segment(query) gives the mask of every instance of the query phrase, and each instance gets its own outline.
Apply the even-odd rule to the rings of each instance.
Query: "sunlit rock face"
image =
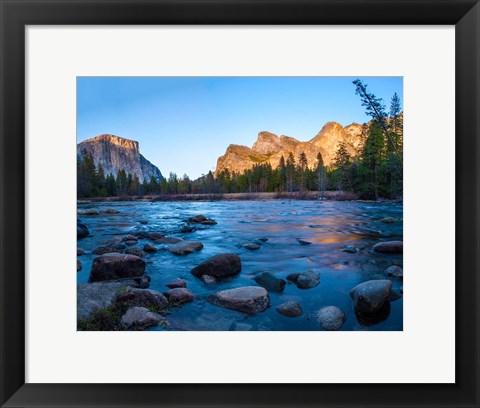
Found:
[[[316,136],[309,141],[303,142],[292,137],[281,135],[281,136],[265,131],[260,132],[256,141],[251,148],[239,145],[229,145],[225,154],[218,158],[215,176],[226,170],[237,173],[242,173],[256,164],[269,163],[274,169],[278,167],[282,155],[286,161],[289,153],[293,153],[297,163],[301,152],[305,153],[309,167],[314,168],[317,164],[317,156],[320,151],[326,166],[330,165],[341,142],[345,143],[349,152],[353,156],[357,155],[362,145],[362,125],[353,123],[345,128],[337,122],[327,122]]]
[[[77,145],[77,158],[85,150],[91,154],[97,167],[101,165],[106,175],[111,173],[116,176],[119,170],[124,169],[127,174],[137,175],[142,183],[145,180],[149,181],[152,176],[156,179],[162,179],[163,177],[159,169],[151,163],[143,156],[140,153],[138,141],[131,140],[108,134],[103,134],[93,138],[83,141]]]

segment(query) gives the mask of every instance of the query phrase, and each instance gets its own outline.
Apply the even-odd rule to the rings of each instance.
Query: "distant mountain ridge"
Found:
[[[139,177],[140,182],[146,181],[149,182],[152,176],[157,180],[164,179],[159,169],[144,157],[140,154],[139,143],[136,141],[119,137],[111,134],[103,134],[93,138],[85,140],[77,144],[77,157],[79,158],[84,150],[92,155],[94,162],[97,167],[101,165],[106,176],[111,173],[116,176],[118,172],[123,168],[126,172]]]
[[[325,165],[331,165],[339,146],[343,142],[352,156],[356,156],[362,145],[362,125],[353,123],[345,127],[336,122],[327,122],[320,131],[311,140],[303,142],[291,137],[283,135],[279,136],[267,131],[260,132],[256,141],[251,148],[246,146],[232,144],[228,146],[226,153],[218,158],[215,173],[216,178],[223,171],[228,169],[230,173],[241,173],[259,163],[269,163],[274,169],[278,166],[281,156],[286,160],[291,151],[297,162],[300,154],[305,153],[310,169],[316,165],[318,152],[321,153]]]

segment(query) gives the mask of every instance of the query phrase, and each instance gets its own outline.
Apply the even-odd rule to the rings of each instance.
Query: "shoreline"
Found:
[[[132,196],[104,197],[96,197],[77,199],[77,204],[85,203],[108,202],[172,202],[195,201],[205,202],[222,201],[252,201],[281,200],[336,201],[380,202],[389,202],[396,203],[404,201],[400,199],[381,199],[377,201],[371,200],[360,200],[354,193],[339,191],[327,191],[320,193],[317,191],[306,191],[308,192],[276,193],[270,192],[248,193],[189,194],[174,194],[154,195]]]

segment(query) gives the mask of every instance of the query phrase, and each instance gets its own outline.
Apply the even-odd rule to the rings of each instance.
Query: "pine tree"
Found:
[[[292,152],[290,152],[287,159],[286,164],[287,185],[287,189],[289,193],[293,191],[295,172],[295,160],[294,156]]]
[[[324,164],[323,157],[321,153],[322,152],[318,152],[317,157],[317,163],[316,167],[315,172],[317,179],[317,181],[318,189],[322,198],[323,198],[325,189],[326,189],[326,170]]]
[[[305,187],[305,174],[308,167],[308,163],[306,155],[304,152],[301,152],[299,156],[299,163],[300,183],[300,190],[303,191]]]
[[[373,122],[370,127],[370,131],[363,150],[361,159],[367,183],[364,188],[366,196],[372,196],[377,200],[379,197],[380,177],[381,168],[384,162],[385,140],[382,130],[377,122]]]

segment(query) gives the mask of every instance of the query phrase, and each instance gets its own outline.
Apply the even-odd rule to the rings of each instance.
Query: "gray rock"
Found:
[[[208,275],[203,275],[202,274],[201,279],[205,284],[215,284],[217,281],[215,277]]]
[[[394,265],[392,265],[385,270],[385,274],[386,272],[387,276],[391,276],[399,278],[403,278],[403,270],[400,266]]]
[[[149,224],[148,223],[148,221],[146,220],[141,219],[143,220],[139,220],[139,223],[143,225]]]
[[[143,275],[147,264],[139,257],[133,255],[112,253],[108,253],[94,259],[89,279],[90,282],[119,279],[122,278],[136,278]]]
[[[217,222],[215,220],[208,218],[203,215],[198,215],[188,219],[188,222],[191,224],[213,225],[217,224]]]
[[[294,301],[288,301],[276,307],[276,310],[283,315],[287,316],[288,317],[297,317],[302,315],[303,311],[300,304],[298,302]]]
[[[341,328],[346,319],[344,312],[339,308],[335,306],[328,306],[320,309],[316,314],[317,322],[321,325],[323,329],[331,331],[337,330]]]
[[[261,246],[259,244],[251,242],[249,242],[241,245],[241,247],[251,250],[258,250]]]
[[[373,250],[380,253],[395,254],[402,254],[403,252],[403,241],[387,241],[385,242],[380,242],[373,246]]]
[[[263,311],[267,309],[269,305],[269,298],[268,293],[264,288],[256,286],[249,286],[245,287],[242,287],[221,291],[208,298],[210,302],[218,306],[231,309],[250,314],[255,314]]]
[[[77,272],[81,271],[82,269],[82,265],[81,261],[77,259]]]
[[[140,247],[136,246],[132,246],[125,251],[126,254],[133,255],[140,257],[145,257],[146,255],[146,254]]]
[[[352,253],[357,253],[358,251],[358,250],[355,246],[351,245],[347,245],[349,246],[344,247],[343,252]]]
[[[170,252],[178,256],[185,255],[198,251],[199,251],[203,248],[203,244],[201,242],[191,241],[182,241],[175,244],[169,245],[166,249]]]
[[[116,299],[117,302],[130,307],[137,306],[146,307],[150,309],[161,310],[168,306],[168,301],[166,297],[161,293],[154,290],[148,289],[127,288],[124,290],[119,292]]]
[[[151,253],[153,252],[157,252],[158,250],[158,248],[153,245],[149,243],[148,243],[144,245],[143,250],[143,251]]]
[[[110,208],[106,208],[108,209],[101,210],[100,213],[105,214],[118,214],[121,212],[118,210]]]
[[[164,294],[167,298],[170,303],[175,304],[182,304],[190,302],[191,302],[196,299],[195,298],[194,294],[188,289],[184,288],[174,288],[164,292]]]
[[[80,239],[84,238],[89,235],[89,231],[87,227],[79,220],[77,220],[77,240]]]
[[[112,305],[117,296],[118,293],[126,288],[130,285],[137,285],[132,280],[119,282],[113,281],[106,282],[84,283],[77,285],[77,319],[79,320],[91,317],[95,311],[106,308]]]
[[[255,281],[260,285],[267,289],[269,291],[281,292],[283,291],[286,284],[286,280],[280,279],[268,272],[265,272],[260,275],[256,277],[255,276]]]
[[[319,285],[320,281],[320,275],[314,271],[308,270],[304,272],[299,274],[296,283],[298,288],[303,289],[307,289],[315,287]]]
[[[121,242],[136,241],[134,242],[138,241],[138,238],[137,237],[132,235],[130,235],[123,237],[121,240]]]
[[[388,299],[391,293],[392,283],[390,280],[371,280],[362,283],[353,288],[350,292],[350,295],[353,301],[355,311],[363,313],[374,313],[380,309]]]
[[[297,238],[297,240],[300,244],[301,245],[310,245],[311,243],[311,242],[301,239]]]
[[[139,242],[135,240],[136,241],[132,240],[127,240],[129,241],[124,241],[124,244],[128,246],[132,246],[137,244]]]
[[[208,275],[212,276],[216,278],[222,278],[235,275],[239,273],[242,269],[240,257],[233,253],[223,253],[210,258],[205,261],[191,270],[191,272],[194,276],[199,277],[203,275]]]
[[[165,322],[165,318],[156,313],[152,312],[148,309],[144,307],[130,307],[127,311],[121,318],[121,323],[122,328],[129,330],[140,330],[156,326],[163,322]]]
[[[185,280],[177,278],[175,280],[165,284],[165,286],[166,286],[172,289],[177,288],[184,288],[187,286]]]

